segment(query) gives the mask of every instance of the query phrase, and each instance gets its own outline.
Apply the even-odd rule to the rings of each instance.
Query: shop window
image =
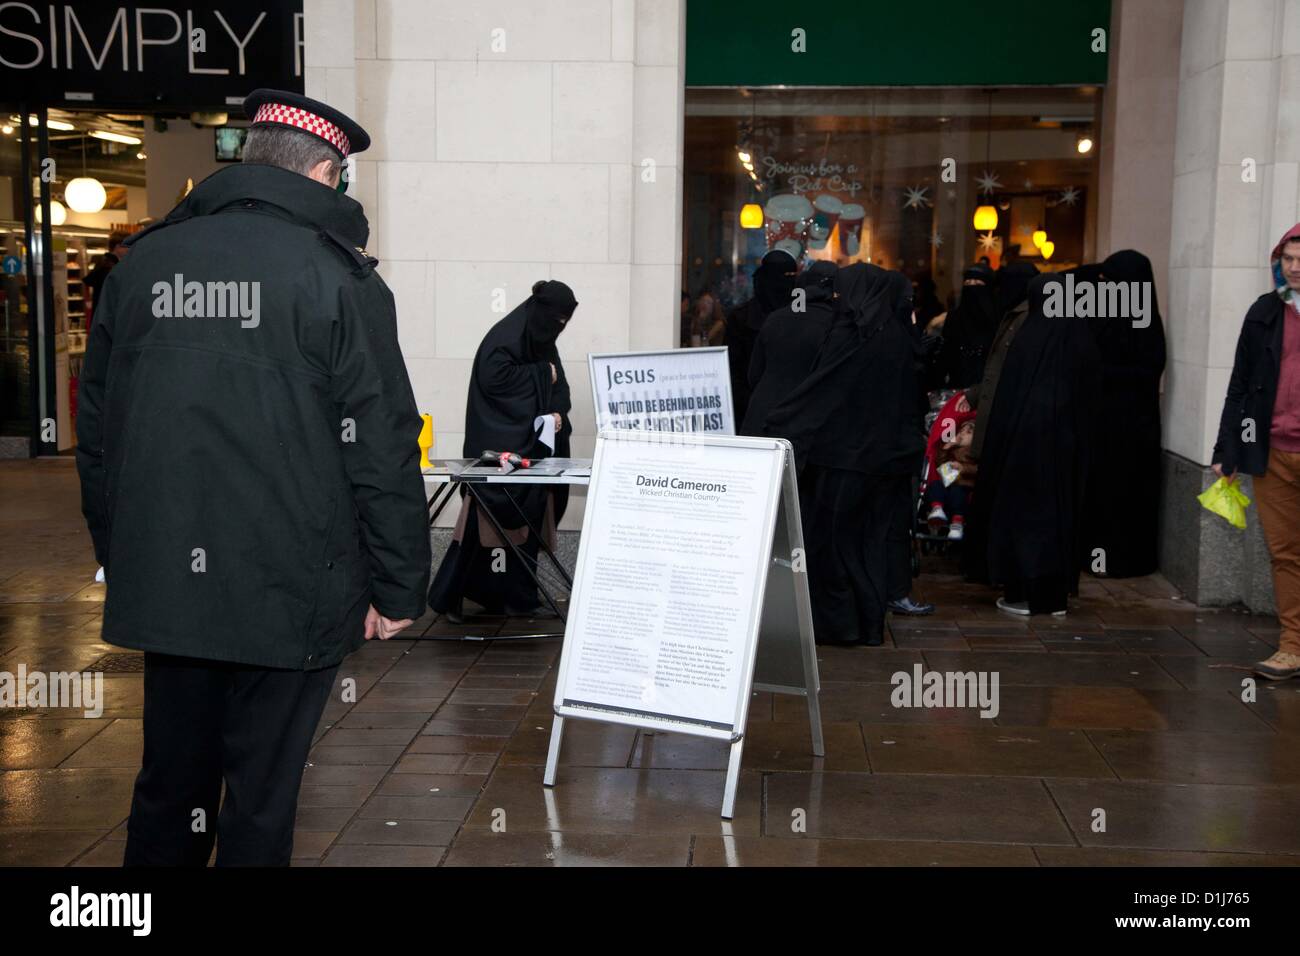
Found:
[[[931,283],[940,307],[953,304],[965,266],[985,258],[994,270],[1014,259],[1028,260],[1044,271],[1068,268],[1092,256],[1096,201],[1099,91],[1096,87],[1028,87],[991,90],[962,88],[688,89],[686,94],[683,288],[693,302],[707,292],[727,311],[749,299],[751,271],[770,248],[785,248],[802,261],[870,262],[906,273],[924,294]],[[683,345],[706,341],[708,332],[683,319]]]

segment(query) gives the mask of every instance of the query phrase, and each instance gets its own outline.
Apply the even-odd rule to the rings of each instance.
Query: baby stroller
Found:
[[[927,487],[935,475],[936,424],[942,411],[965,389],[943,389],[930,392],[928,396],[930,409],[925,418],[926,432],[928,436],[927,451],[920,470],[914,509],[913,536],[916,544],[913,550],[914,569],[919,568],[921,554],[947,554],[952,549],[961,547],[961,531],[954,533],[951,526],[939,528],[931,525],[929,518],[930,509],[926,502]]]

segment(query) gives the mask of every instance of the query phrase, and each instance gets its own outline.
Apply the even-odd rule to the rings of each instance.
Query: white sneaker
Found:
[[[1029,609],[1027,601],[1023,602],[1008,602],[1003,598],[999,598],[996,603],[998,609],[1008,613],[1020,616],[1030,616],[1031,612]],[[1067,614],[1067,610],[1051,611],[1051,616],[1055,618],[1064,618]]]
[[[948,517],[941,503],[935,503],[932,508],[927,517],[927,521],[933,523],[948,523]]]
[[[1030,612],[1027,602],[1009,602],[1001,597],[997,599],[996,606],[1000,611],[1019,616],[1030,616]]]
[[[947,537],[949,541],[961,541],[964,537],[964,522],[956,521],[950,525]]]

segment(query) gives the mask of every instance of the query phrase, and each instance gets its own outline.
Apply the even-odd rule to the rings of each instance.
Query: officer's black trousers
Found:
[[[125,857],[126,866],[204,866],[216,840],[218,866],[289,865],[297,800],[308,751],[339,666],[313,671],[277,670],[149,653],[145,654],[143,766],[135,782]]]

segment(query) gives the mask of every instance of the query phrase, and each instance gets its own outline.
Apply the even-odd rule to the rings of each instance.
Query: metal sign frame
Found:
[[[729,436],[734,436],[741,423],[736,419],[734,397],[732,393],[728,349],[725,345],[693,348],[676,348],[588,354],[588,367],[593,399],[593,409],[597,430],[616,430],[604,424],[608,414],[602,411],[596,373],[596,360],[627,358],[641,359],[650,356],[679,357],[683,355],[699,355],[707,353],[723,353],[724,372],[723,377],[723,391],[732,422],[733,429]],[[652,434],[667,434],[678,435],[703,433],[679,433],[655,432]],[[648,431],[639,429],[616,429],[620,431]]]
[[[556,684],[553,720],[543,785],[555,786],[566,719],[592,720],[663,732],[675,732],[728,741],[730,750],[721,814],[724,819],[733,818],[749,703],[754,689],[804,696],[808,701],[813,755],[820,757],[825,753],[818,697],[819,681],[807,578],[800,567],[804,554],[792,448],[784,439],[674,434],[671,439],[647,440],[645,432],[604,429],[598,436],[583,527],[594,528],[592,512],[599,500],[600,467],[609,441],[629,441],[644,445],[665,444],[711,445],[766,451],[778,459],[772,473],[762,514],[753,518],[762,522],[762,545],[754,567],[756,583],[751,600],[744,657],[739,665],[741,678],[731,727],[720,727],[684,718],[638,713],[614,707],[565,704],[572,647],[567,628]],[[588,567],[598,559],[594,553],[598,545],[583,537],[575,569],[569,628],[579,617],[573,610],[581,606]],[[768,614],[768,588],[773,579],[784,589],[783,579],[793,588],[794,598],[785,615]],[[802,671],[802,682],[789,681],[793,668]],[[755,670],[762,659],[761,676],[773,679],[755,682]]]

